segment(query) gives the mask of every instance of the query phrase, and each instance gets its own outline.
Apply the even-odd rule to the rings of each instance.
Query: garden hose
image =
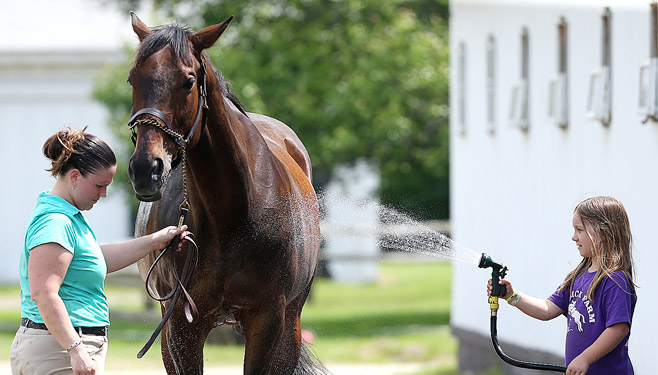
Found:
[[[483,252],[479,265],[480,268],[492,268],[492,277],[493,289],[488,301],[491,309],[490,328],[492,343],[497,354],[503,361],[513,366],[527,369],[551,371],[566,373],[566,367],[549,364],[522,361],[512,358],[502,351],[497,336],[497,313],[499,306],[498,299],[506,294],[506,285],[500,285],[499,281],[506,276],[508,268],[492,261],[492,259]]]

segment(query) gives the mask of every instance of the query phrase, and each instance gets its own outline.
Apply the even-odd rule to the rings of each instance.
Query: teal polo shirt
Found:
[[[77,208],[62,198],[46,191],[41,193],[38,197],[36,206],[29,220],[20,261],[21,311],[21,316],[43,324],[36,304],[31,297],[28,276],[28,265],[31,248],[48,243],[56,243],[72,253],[73,257],[59,291],[59,295],[62,299],[74,326],[109,326],[109,308],[104,290],[104,282],[107,270],[105,259],[94,233],[86,219]]]

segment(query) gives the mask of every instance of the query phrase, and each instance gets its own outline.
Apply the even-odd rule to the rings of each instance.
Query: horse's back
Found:
[[[278,120],[261,114],[249,113],[249,117],[254,125],[264,138],[269,148],[280,161],[289,167],[287,157],[290,157],[302,171],[310,183],[312,183],[312,169],[309,155],[303,144],[297,135],[289,126]]]

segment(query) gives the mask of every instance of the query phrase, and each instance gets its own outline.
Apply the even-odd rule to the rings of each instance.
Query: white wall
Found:
[[[654,298],[658,276],[654,270],[658,260],[655,213],[658,207],[658,123],[642,124],[638,113],[639,67],[649,59],[649,6],[647,1],[608,2],[612,12],[612,123],[607,128],[585,116],[590,74],[599,67],[603,3],[590,1],[483,1],[452,0],[451,5],[451,220],[453,237],[458,242],[490,255],[510,268],[508,276],[520,290],[544,298],[552,293],[567,273],[581,259],[571,239],[572,208],[582,199],[599,194],[616,196],[625,204],[632,224],[639,299],[635,313],[629,350],[637,374],[656,374],[658,367],[654,359],[656,326],[651,318],[657,306]],[[489,272],[455,261],[451,325],[489,335],[489,310],[485,290]],[[499,316],[499,339],[561,355],[564,347],[565,322],[562,317],[550,322],[536,321],[503,303]],[[568,23],[568,69],[570,104],[569,127],[561,130],[548,116],[548,83],[557,71],[557,25],[562,15]],[[512,85],[519,81],[521,28],[528,26],[530,49],[530,125],[527,132],[511,126],[508,117]],[[496,37],[496,130],[490,134],[486,128],[486,66],[485,43],[490,33]],[[458,121],[458,46],[463,42],[466,47],[466,131],[461,133]]]
[[[0,223],[5,233],[2,250],[3,262],[0,262],[0,283],[14,282],[18,281],[18,262],[28,218],[35,204],[38,193],[51,188],[55,180],[44,170],[49,167],[48,161],[42,154],[41,147],[48,136],[68,125],[80,129],[89,124],[88,131],[104,139],[116,150],[119,145],[106,125],[108,114],[102,106],[91,99],[92,81],[103,65],[123,59],[122,47],[133,38],[129,15],[118,14],[115,10],[101,7],[102,3],[97,1],[69,0],[51,1],[43,0],[21,1],[2,1],[0,16],[0,84],[0,117],[3,141],[0,150],[0,174],[3,180],[0,184],[3,212]],[[107,198],[100,201],[92,211],[85,212],[101,243],[124,239],[132,235],[132,222],[122,192],[111,186]]]

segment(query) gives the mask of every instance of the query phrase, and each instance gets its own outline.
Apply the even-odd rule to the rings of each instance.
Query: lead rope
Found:
[[[179,236],[174,237],[170,243],[158,256],[152,264],[145,278],[145,288],[148,295],[153,299],[159,302],[170,300],[170,304],[163,316],[163,318],[147,342],[137,355],[137,358],[142,358],[144,354],[148,351],[172,314],[181,293],[184,294],[183,306],[185,315],[188,322],[192,323],[198,319],[198,311],[194,302],[186,289],[185,285],[189,280],[197,264],[199,255],[199,250],[192,234],[185,236],[185,240],[192,244],[192,250],[188,250],[187,255],[181,276],[179,278],[177,270],[175,252],[177,252],[180,240]],[[170,293],[163,297],[157,298],[150,292],[149,285],[150,277],[155,267],[170,248],[175,250],[171,253],[174,274],[176,279],[176,286]],[[186,150],[183,145],[180,149],[180,162],[182,166],[183,198],[179,208],[179,215],[178,227],[184,226],[189,210],[188,191],[186,165]],[[182,135],[168,128],[161,125],[155,119],[139,119],[129,124],[129,129],[134,133],[136,127],[141,124],[154,126],[160,129],[173,138],[180,147],[181,144],[179,140],[185,141]]]
[[[176,269],[176,265],[175,256],[173,256],[173,261],[174,273],[177,283],[176,287],[165,297],[159,298],[152,295],[148,287],[150,277],[155,265],[161,258],[172,246],[169,246],[162,252],[151,266],[145,279],[146,290],[149,296],[155,300],[162,302],[171,299],[170,304],[163,316],[163,318],[145,345],[137,354],[137,358],[142,358],[152,345],[168,320],[172,314],[179,297],[183,293],[185,297],[183,304],[186,318],[190,324],[198,318],[198,312],[195,304],[184,286],[189,279],[196,266],[198,259],[198,247],[195,241],[189,235],[184,238],[193,245],[194,252],[188,251],[182,274],[179,279]],[[194,254],[194,262],[192,262],[192,254]]]

